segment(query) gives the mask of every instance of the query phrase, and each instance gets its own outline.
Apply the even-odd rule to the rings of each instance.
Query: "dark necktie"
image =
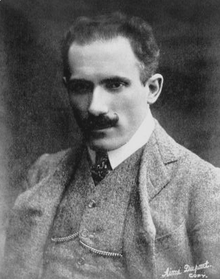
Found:
[[[101,151],[100,151],[96,153],[96,160],[95,164],[91,167],[91,172],[95,185],[97,185],[100,181],[104,179],[107,174],[112,170],[108,157],[107,152]]]

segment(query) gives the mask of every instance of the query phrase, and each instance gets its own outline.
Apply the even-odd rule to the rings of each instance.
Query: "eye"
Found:
[[[87,81],[71,80],[70,80],[68,84],[68,89],[69,93],[76,94],[85,94],[89,93],[93,91],[93,84]]]
[[[120,90],[124,88],[122,87],[127,87],[128,85],[128,83],[124,81],[120,80],[107,80],[104,84],[105,88],[110,91],[120,91]]]

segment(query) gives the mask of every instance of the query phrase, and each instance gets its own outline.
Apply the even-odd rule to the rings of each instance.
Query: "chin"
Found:
[[[91,139],[88,141],[88,145],[89,145],[91,149],[96,150],[104,150],[109,151],[117,149],[123,145],[123,143],[120,143],[120,141],[116,139],[112,138],[103,138],[99,139]]]

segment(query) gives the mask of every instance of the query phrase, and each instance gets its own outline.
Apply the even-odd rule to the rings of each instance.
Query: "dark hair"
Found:
[[[140,62],[141,68],[141,80],[144,84],[148,78],[155,73],[158,66],[159,58],[159,49],[156,42],[150,25],[140,18],[136,17],[130,17],[118,12],[112,14],[93,17],[79,17],[72,25],[66,35],[62,43],[63,73],[64,76],[68,81],[70,77],[70,71],[68,61],[68,53],[69,49],[74,42],[83,45],[91,43],[97,40],[109,40],[119,36],[125,37],[129,40],[134,53]]]

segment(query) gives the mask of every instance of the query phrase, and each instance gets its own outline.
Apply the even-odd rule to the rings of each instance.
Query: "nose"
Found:
[[[97,116],[101,114],[105,114],[108,113],[107,95],[107,93],[100,87],[96,87],[98,88],[94,88],[93,92],[91,93],[91,97],[89,105],[88,110],[89,113],[94,115]]]

